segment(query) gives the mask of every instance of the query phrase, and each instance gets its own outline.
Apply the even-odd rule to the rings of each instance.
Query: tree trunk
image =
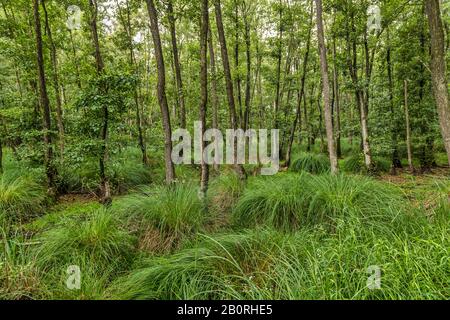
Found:
[[[367,112],[364,99],[364,91],[359,88],[360,84],[359,83],[357,68],[357,54],[356,41],[357,40],[353,39],[352,46],[352,51],[350,48],[350,33],[347,28],[347,61],[353,85],[355,89],[355,93],[356,103],[357,104],[360,117],[361,133],[361,141],[364,157],[365,164],[369,172],[373,172],[373,164],[370,145],[369,140],[368,123],[368,119]],[[353,14],[351,16],[352,29],[352,33],[355,33]]]
[[[101,133],[101,141],[102,139],[101,150],[99,160],[100,181],[101,193],[101,202],[107,206],[111,204],[111,191],[109,179],[106,173],[106,164],[108,157],[108,137],[109,115],[108,105],[102,105],[102,111],[103,115]],[[104,72],[104,65],[101,53],[99,42],[97,23],[98,11],[97,0],[89,0],[90,10],[91,10],[90,25],[95,52],[94,53],[97,71],[98,76],[102,76]],[[106,90],[104,87],[102,90]]]
[[[274,127],[275,129],[279,129],[278,117],[278,113],[280,106],[280,94],[281,72],[282,50],[283,27],[282,18],[282,13],[281,0],[279,2],[280,8],[279,17],[280,21],[279,24],[278,39],[279,37],[278,44],[277,66],[276,73],[276,86],[275,109],[275,122]]]
[[[55,93],[56,101],[56,115],[58,131],[59,135],[60,151],[60,157],[62,163],[64,157],[65,137],[65,133],[63,119],[62,101],[58,73],[58,68],[57,53],[55,44],[53,40],[52,33],[49,23],[48,19],[48,15],[44,0],[41,1],[45,16],[45,24],[50,45],[53,76],[53,85]]]
[[[405,115],[406,137],[407,153],[409,169],[413,174],[415,172],[412,159],[412,149],[411,136],[410,121],[409,114],[408,101],[408,97],[407,80],[404,80],[404,109]]]
[[[248,21],[247,12],[244,12],[245,35],[246,51],[246,65],[247,69],[246,82],[245,98],[245,102],[244,125],[242,129],[247,130],[249,126],[250,109],[251,91],[251,47],[250,30],[250,26]]]
[[[169,0],[167,6],[169,26],[171,38],[172,45],[173,59],[176,78],[177,99],[180,109],[180,127],[184,129],[186,128],[186,115],[184,93],[183,84],[181,74],[181,68],[179,60],[178,44],[177,43],[175,19],[173,7],[173,0]]]
[[[311,35],[313,23],[313,6],[311,3],[310,18],[306,50],[303,61],[303,68],[301,82],[299,91],[298,96],[298,102],[296,111],[296,115],[292,126],[288,143],[285,162],[285,166],[288,167],[290,166],[291,160],[292,147],[298,123],[301,117],[302,105],[302,98],[304,97],[306,76],[307,72],[309,54],[310,50]],[[305,108],[305,122],[307,118],[306,112]]]
[[[340,96],[339,75],[337,66],[336,49],[336,41],[334,35],[333,42],[333,58],[334,62],[333,75],[333,85],[335,112],[335,120],[333,124],[335,128],[336,144],[336,149],[337,157],[340,158],[342,157],[341,142],[341,134],[340,107],[341,109],[340,100]]]
[[[213,40],[210,24],[208,24],[208,36],[209,40],[208,43],[210,59],[211,75],[211,103],[213,108],[212,127],[214,129],[218,129],[219,125],[218,112],[219,105],[219,101],[217,89],[217,77],[216,62],[214,49]],[[219,165],[214,159],[214,163],[213,167],[215,171],[219,171]]]
[[[439,0],[425,0],[425,9],[427,14],[431,37],[431,65],[432,85],[438,113],[439,117],[441,131],[447,153],[449,166],[450,164],[450,110],[448,92],[448,88],[446,76],[447,68],[446,70],[444,34],[443,24],[441,18]]]
[[[335,175],[338,171],[338,164],[336,150],[334,140],[334,134],[333,130],[331,109],[330,98],[330,89],[328,73],[327,52],[325,44],[324,35],[322,15],[322,0],[315,0],[316,4],[317,12],[317,27],[320,57],[320,61],[322,80],[323,92],[324,108],[325,122],[328,146],[328,150],[331,166],[331,172]]]
[[[240,33],[239,26],[239,10],[237,0],[234,0],[235,16],[234,15],[235,21],[235,36],[234,57],[236,77],[236,91],[239,110],[238,114],[241,128],[244,128],[244,119],[242,109],[242,103],[241,84],[241,80],[239,72],[239,31]]]
[[[230,112],[230,119],[232,128],[235,130],[239,127],[238,123],[234,97],[233,86],[231,75],[228,53],[226,41],[223,24],[222,17],[222,12],[220,0],[214,0],[216,20],[220,45],[221,45],[221,53],[224,72],[226,83],[226,88],[228,101]],[[238,174],[241,180],[246,179],[246,174],[243,166],[237,163],[237,152],[235,152],[235,167]]]
[[[207,63],[208,41],[208,34],[209,16],[208,12],[209,2],[208,0],[202,0],[202,5],[200,27],[200,112],[201,132],[203,137],[206,130],[207,102],[208,104],[208,82]],[[209,167],[204,156],[203,152],[206,147],[206,142],[202,138],[201,149],[201,177],[200,190],[202,195],[205,200],[208,187],[209,179]]]
[[[392,126],[391,130],[392,134],[391,142],[392,156],[391,173],[395,175],[396,173],[396,169],[402,167],[398,151],[397,122],[395,118],[394,105],[394,88],[392,76],[391,51],[390,42],[390,38],[389,27],[387,30],[387,53],[386,57],[388,78],[389,92],[389,103],[391,122],[391,126]]]
[[[165,157],[166,179],[166,184],[171,184],[175,179],[175,171],[171,156],[172,152],[171,127],[170,116],[168,104],[165,89],[166,84],[165,81],[165,68],[161,42],[158,23],[157,12],[153,0],[146,0],[147,4],[150,21],[150,25],[155,51],[155,57],[157,65],[158,80],[157,89],[157,94],[162,116],[163,127],[165,136]]]
[[[43,51],[41,27],[39,8],[39,0],[34,0],[34,14],[35,26],[36,48],[39,83],[41,108],[43,109],[43,126],[44,132],[43,137],[45,149],[45,157],[44,157],[48,188],[48,193],[51,195],[56,195],[56,177],[57,173],[53,163],[53,154],[52,139],[50,131],[51,131],[51,118],[50,105],[47,91],[45,73]]]
[[[126,19],[122,16],[120,9],[119,10],[119,17],[126,32],[127,36],[127,40],[130,52],[130,66],[133,71],[137,74],[136,60],[133,47],[133,32],[131,24],[131,17],[130,11],[129,2],[130,1],[126,0],[125,4],[126,14]],[[139,99],[140,101],[139,95],[138,84],[134,88],[134,97],[136,112],[136,123],[138,131],[138,143],[141,150],[142,156],[142,162],[144,165],[148,165],[148,159],[145,141],[142,126],[141,113]],[[116,0],[117,9],[120,8],[118,0]]]

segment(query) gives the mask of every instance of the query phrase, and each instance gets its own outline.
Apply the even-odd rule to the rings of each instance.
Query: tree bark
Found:
[[[166,179],[166,184],[171,184],[175,179],[175,171],[171,156],[172,153],[171,126],[169,109],[165,89],[166,85],[165,74],[165,68],[161,42],[158,23],[157,12],[153,0],[146,0],[150,22],[150,26],[155,52],[155,57],[157,65],[158,80],[157,89],[157,94],[162,116],[163,127],[165,136],[165,157]]]
[[[334,101],[335,109],[334,107],[336,117],[334,119],[333,126],[335,127],[336,145],[336,149],[337,157],[340,158],[342,157],[341,142],[341,129],[340,110],[341,106],[340,101],[340,95],[339,76],[337,64],[336,49],[336,40],[334,35],[333,42],[333,58],[334,62],[333,75],[333,83]]]
[[[171,38],[173,58],[176,79],[177,99],[178,104],[180,108],[180,127],[184,129],[186,128],[186,117],[185,102],[183,84],[181,73],[181,68],[179,60],[179,56],[177,40],[176,33],[176,20],[174,14],[173,4],[173,0],[169,0],[167,6],[169,26]]]
[[[444,30],[440,12],[440,5],[439,0],[425,0],[425,9],[427,14],[431,38],[431,63],[432,85],[438,113],[439,117],[441,132],[447,153],[449,166],[450,164],[450,110],[448,92],[448,88],[446,76],[446,63],[444,34]]]
[[[41,27],[39,8],[39,0],[34,0],[33,3],[34,7],[34,11],[36,46],[37,64],[39,81],[40,101],[43,112],[43,126],[44,132],[43,137],[45,149],[45,153],[44,162],[47,179],[48,191],[49,195],[56,195],[56,177],[57,173],[53,163],[53,152],[51,132],[51,116],[49,99],[48,97],[46,83],[44,62]]]
[[[206,122],[208,98],[208,73],[207,63],[208,41],[208,36],[209,14],[208,15],[209,4],[209,0],[202,0],[202,5],[200,27],[200,112],[201,132],[203,137],[206,130]],[[202,156],[201,161],[201,173],[200,190],[203,197],[201,198],[205,199],[208,187],[209,179],[209,167],[205,160],[203,152],[206,147],[206,142],[202,138],[201,151]]]
[[[245,37],[246,51],[246,66],[247,70],[246,79],[245,102],[244,123],[244,127],[243,125],[244,130],[247,130],[249,125],[250,110],[251,90],[251,48],[250,29],[250,25],[248,19],[248,12],[244,12]]]
[[[408,97],[408,91],[407,80],[404,80],[404,109],[405,115],[406,137],[407,153],[409,169],[413,174],[415,172],[412,159],[412,150],[411,135],[410,120],[409,116]]]
[[[217,89],[217,76],[216,63],[214,47],[212,34],[210,24],[208,24],[208,36],[209,40],[208,43],[210,60],[211,76],[211,102],[213,110],[212,125],[212,129],[218,129],[219,125],[218,111],[219,105],[219,101]],[[219,165],[214,159],[214,163],[213,167],[215,171],[219,171]]]
[[[402,167],[401,162],[399,157],[398,146],[397,122],[395,118],[394,105],[394,86],[392,76],[391,50],[390,42],[390,38],[389,27],[387,30],[387,49],[386,58],[388,78],[389,92],[389,103],[391,122],[391,145],[392,153],[391,162],[392,160],[391,169],[391,173],[395,175],[396,173],[396,169]]]
[[[59,135],[60,151],[60,158],[62,163],[64,158],[65,138],[65,132],[64,128],[63,115],[61,94],[59,81],[58,70],[58,66],[57,53],[56,46],[53,40],[52,33],[48,19],[48,15],[44,0],[40,0],[44,11],[45,17],[45,23],[47,34],[50,44],[51,57],[53,73],[53,85],[55,93],[56,101],[56,115],[58,131]]]
[[[222,18],[222,12],[220,0],[214,0],[215,11],[219,40],[221,47],[221,53],[224,72],[226,83],[226,88],[228,101],[230,112],[230,119],[232,128],[235,130],[239,128],[234,98],[233,85],[230,68],[228,52],[225,35]],[[237,152],[235,152],[235,167],[238,174],[241,180],[246,179],[246,174],[243,166],[237,163]]]
[[[317,13],[317,27],[320,57],[320,61],[322,80],[323,91],[324,109],[326,132],[327,136],[328,150],[330,160],[331,168],[331,172],[335,175],[338,171],[338,164],[336,150],[334,140],[334,134],[333,130],[331,109],[330,98],[330,89],[328,71],[327,55],[324,36],[322,13],[322,0],[315,0],[316,4]]]
[[[285,166],[288,167],[290,166],[291,160],[292,147],[298,123],[301,117],[302,105],[302,100],[304,96],[307,70],[308,65],[308,61],[310,49],[311,35],[313,24],[313,6],[311,3],[310,18],[309,27],[307,41],[306,51],[303,60],[303,68],[301,81],[300,88],[298,94],[298,102],[296,111],[296,115],[292,126],[286,152]],[[305,120],[307,117],[305,108],[305,110]]]
[[[138,84],[134,88],[134,97],[136,112],[136,124],[138,131],[138,143],[141,150],[142,156],[142,162],[144,165],[148,165],[148,159],[145,141],[143,131],[142,125],[140,105],[139,101],[140,99],[139,95]],[[131,24],[130,9],[128,0],[126,0],[125,4],[126,14],[126,20],[122,14],[119,8],[119,16],[121,20],[127,35],[127,39],[130,52],[130,65],[133,71],[137,74],[136,62],[136,58],[134,53],[133,44],[133,32]],[[117,7],[120,8],[118,1],[116,0]]]
[[[101,141],[102,139],[101,150],[99,160],[100,181],[101,193],[101,202],[106,206],[110,205],[112,201],[111,196],[111,191],[109,179],[106,172],[106,164],[108,157],[108,138],[109,116],[108,105],[102,105],[102,111],[103,115],[101,133]],[[104,65],[100,48],[99,42],[97,22],[98,12],[98,5],[96,0],[89,0],[89,4],[91,12],[90,25],[93,43],[95,51],[94,50],[94,55],[96,63],[97,75],[101,77],[104,73]],[[106,88],[101,88],[102,90],[106,92]]]

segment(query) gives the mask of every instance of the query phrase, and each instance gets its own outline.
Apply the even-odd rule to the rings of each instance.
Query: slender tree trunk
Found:
[[[63,119],[62,101],[61,97],[61,93],[58,74],[58,66],[57,53],[56,46],[53,40],[52,33],[49,23],[48,19],[48,15],[44,0],[40,0],[44,11],[45,17],[45,24],[50,45],[53,76],[53,85],[55,93],[56,101],[56,115],[58,131],[59,135],[60,153],[60,158],[62,162],[64,158],[65,138],[65,133]]]
[[[247,69],[246,82],[245,99],[245,103],[244,124],[243,129],[247,131],[249,124],[250,111],[251,89],[251,48],[250,29],[250,25],[248,19],[248,13],[244,12],[245,35],[246,51],[246,65]]]
[[[102,111],[103,115],[101,133],[101,138],[102,142],[101,146],[101,150],[99,158],[100,184],[102,196],[101,201],[103,204],[107,206],[111,204],[111,191],[109,179],[106,173],[106,164],[108,157],[108,138],[109,116],[108,105],[102,105]],[[100,48],[97,24],[98,12],[98,5],[96,0],[89,0],[89,4],[91,12],[90,25],[93,43],[95,49],[94,54],[98,76],[102,76],[104,72],[104,65]],[[102,88],[102,90],[106,90],[106,88]]]
[[[73,33],[72,30],[69,29],[70,40],[71,42],[72,53],[75,65],[76,77],[76,82],[79,90],[80,89],[81,91],[82,87],[80,74],[79,67],[79,62],[78,58],[74,41],[73,37]]]
[[[389,28],[387,28],[387,53],[386,57],[388,78],[389,92],[389,104],[392,130],[391,139],[392,158],[391,173],[396,175],[396,169],[402,167],[401,162],[399,156],[398,147],[397,126],[397,122],[395,118],[394,105],[394,88],[392,76],[391,50],[390,43],[390,37]]]
[[[444,30],[440,12],[440,4],[439,0],[425,0],[425,9],[427,14],[431,37],[431,63],[432,85],[439,117],[441,131],[447,153],[449,166],[450,164],[450,110],[448,90],[448,85],[446,77],[447,68],[446,70],[445,51]]]
[[[290,166],[291,160],[292,147],[298,123],[301,117],[302,101],[303,96],[304,98],[305,90],[305,86],[308,63],[309,54],[310,50],[311,34],[313,25],[313,6],[311,3],[310,18],[309,27],[307,41],[306,51],[303,60],[303,68],[301,82],[299,91],[298,96],[298,102],[296,112],[296,116],[292,125],[286,153],[285,166],[288,167]],[[305,111],[305,122],[307,118],[306,111]]]
[[[239,10],[237,0],[234,0],[235,17],[235,35],[234,58],[235,65],[234,65],[236,72],[236,91],[239,110],[238,114],[241,128],[244,128],[244,120],[242,108],[242,103],[241,84],[241,80],[239,72],[239,34],[240,30],[239,25]]]
[[[340,158],[342,157],[341,142],[341,129],[340,110],[341,106],[340,101],[340,95],[339,76],[337,64],[336,49],[336,40],[334,35],[333,42],[333,58],[334,62],[333,75],[333,85],[335,112],[335,120],[333,124],[335,128],[336,144],[336,149],[337,157]]]
[[[200,98],[200,110],[201,132],[203,137],[206,130],[207,105],[208,103],[208,76],[207,63],[208,41],[208,34],[209,16],[208,12],[209,4],[209,0],[202,0],[202,5],[200,27]],[[201,149],[202,158],[201,161],[201,178],[200,189],[204,199],[206,197],[209,180],[209,167],[205,160],[203,152],[206,147],[206,142],[202,138]]]
[[[45,149],[45,157],[44,157],[48,188],[49,194],[56,195],[56,177],[57,173],[53,163],[53,154],[52,139],[50,131],[51,131],[51,116],[49,99],[48,97],[46,83],[44,62],[41,27],[39,8],[39,0],[33,0],[34,8],[35,31],[36,43],[36,49],[40,96],[40,100],[43,111],[43,125],[44,133],[43,137]]]
[[[334,137],[332,121],[330,91],[328,72],[327,54],[326,49],[324,37],[323,23],[322,16],[322,0],[315,0],[316,4],[317,12],[317,28],[319,45],[320,61],[322,80],[323,91],[324,109],[325,121],[329,155],[331,166],[331,172],[335,175],[338,171],[338,164],[336,150],[334,141]]]
[[[226,83],[226,88],[229,107],[230,111],[230,115],[231,125],[234,130],[238,129],[239,126],[238,123],[234,97],[233,86],[231,75],[228,53],[225,35],[222,18],[222,12],[220,0],[214,0],[216,20],[220,45],[221,45],[221,52],[222,60]],[[243,166],[237,163],[237,152],[235,152],[235,167],[238,174],[241,180],[246,179],[246,174]]]
[[[138,71],[136,65],[136,58],[134,53],[133,44],[133,32],[131,22],[131,16],[129,4],[128,0],[125,1],[126,18],[124,17],[119,9],[119,17],[122,23],[123,27],[126,32],[130,56],[130,67],[137,75]],[[139,104],[140,99],[139,95],[138,84],[134,88],[134,97],[136,112],[136,124],[138,131],[138,143],[141,150],[142,156],[142,162],[144,165],[148,165],[148,159],[146,147],[142,125],[140,103]],[[121,8],[117,0],[116,0],[116,4],[118,8]]]
[[[282,50],[283,29],[282,16],[283,18],[283,13],[281,5],[282,4],[281,0],[279,2],[280,7],[279,10],[280,10],[279,15],[280,23],[279,21],[278,42],[278,54],[277,58],[276,79],[276,86],[275,109],[275,122],[274,127],[275,129],[279,129],[278,113],[279,112],[280,104],[280,94],[281,76],[281,72]]]
[[[347,28],[347,59],[349,70],[355,90],[356,105],[357,104],[360,117],[361,133],[361,141],[364,157],[365,164],[369,172],[373,172],[373,164],[370,145],[369,141],[368,120],[364,98],[364,91],[359,88],[359,82],[357,68],[357,51],[355,39],[352,44],[352,50],[350,50],[350,40],[349,31]],[[352,28],[353,34],[355,31],[353,13],[351,17]]]
[[[165,89],[166,84],[165,79],[165,68],[161,42],[158,23],[157,12],[153,0],[146,0],[147,4],[150,21],[150,25],[155,51],[155,57],[157,65],[158,80],[157,93],[162,116],[163,127],[165,136],[165,156],[166,178],[166,183],[171,184],[175,179],[175,171],[171,156],[172,152],[171,127],[170,116],[168,104]]]
[[[184,129],[186,128],[186,117],[185,102],[183,84],[181,73],[181,68],[179,60],[178,44],[177,43],[175,18],[174,13],[173,4],[173,0],[169,0],[167,6],[169,26],[171,38],[172,46],[173,59],[175,71],[176,79],[177,99],[180,109],[180,127]]]
[[[212,129],[218,129],[219,125],[218,112],[219,105],[219,101],[217,89],[217,77],[216,62],[214,49],[213,40],[210,24],[208,24],[208,36],[209,40],[208,43],[210,60],[211,74],[211,102],[213,110],[212,125]],[[215,171],[219,171],[219,165],[214,159],[214,163],[213,167]]]
[[[404,109],[405,115],[406,135],[406,139],[407,151],[409,170],[413,173],[415,172],[412,159],[412,150],[411,135],[410,120],[409,116],[408,97],[408,91],[407,80],[404,80]]]

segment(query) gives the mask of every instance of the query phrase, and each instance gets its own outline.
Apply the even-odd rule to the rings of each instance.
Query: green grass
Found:
[[[187,183],[170,186],[158,186],[142,188],[139,192],[122,198],[117,204],[114,210],[120,215],[126,218],[129,224],[134,225],[138,232],[141,236],[147,247],[158,250],[165,248],[171,248],[178,245],[181,240],[197,232],[203,228],[209,219],[204,207],[203,203],[199,197],[199,187],[193,184]]]
[[[352,155],[345,159],[341,163],[341,167],[343,171],[348,173],[363,174],[367,174],[367,168],[365,164],[363,155],[358,153]],[[373,163],[374,169],[373,167],[374,172],[389,172],[391,166],[391,162],[386,159],[378,157],[373,157]]]
[[[319,174],[327,172],[330,170],[330,163],[328,157],[322,154],[305,153],[294,161],[289,169],[294,172],[300,172],[305,171],[314,174]]]
[[[293,175],[286,174],[271,178],[257,179],[247,187],[236,206],[233,215],[235,223],[242,226],[262,225],[274,227],[283,230],[295,230],[301,227],[317,224],[322,224],[333,227],[341,219],[357,219],[362,223],[367,223],[374,220],[391,221],[395,220],[399,211],[404,210],[405,202],[400,190],[392,186],[361,176],[334,175],[326,174],[315,176],[309,174]]]
[[[108,297],[124,299],[434,299],[445,299],[448,295],[448,272],[449,258],[447,252],[448,241],[445,237],[446,230],[427,228],[421,223],[417,223],[415,235],[395,234],[379,238],[367,232],[364,238],[359,238],[345,228],[337,229],[335,234],[330,235],[320,228],[306,229],[293,234],[288,234],[268,229],[247,230],[237,234],[217,235],[213,238],[204,236],[204,240],[178,253],[163,257],[143,260],[130,274],[115,281],[108,291]],[[367,289],[368,266],[376,265],[380,267],[382,274],[380,291]]]
[[[42,213],[47,203],[47,197],[44,189],[35,179],[28,175],[23,171],[18,169],[9,170],[0,175],[0,219],[13,220],[26,220],[38,214]]]

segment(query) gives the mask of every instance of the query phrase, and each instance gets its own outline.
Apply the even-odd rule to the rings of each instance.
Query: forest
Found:
[[[450,1],[433,0],[0,0],[0,300],[425,300],[450,300],[450,112],[449,95]]]

